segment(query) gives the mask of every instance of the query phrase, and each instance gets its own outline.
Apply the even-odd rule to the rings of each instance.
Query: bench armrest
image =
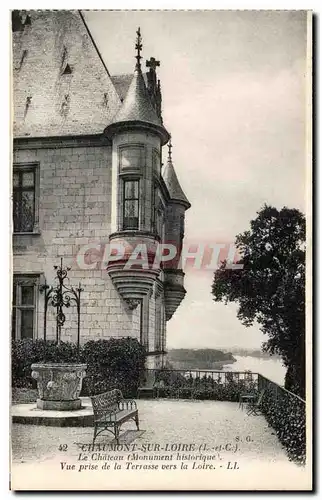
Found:
[[[128,399],[124,399],[120,401],[119,400],[118,407],[119,405],[119,410],[129,410],[136,409],[137,407],[136,402],[133,400]]]

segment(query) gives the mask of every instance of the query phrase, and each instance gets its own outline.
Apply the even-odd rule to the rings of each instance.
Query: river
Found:
[[[249,356],[241,356],[233,354],[233,355],[236,360],[236,362],[229,364],[223,366],[223,371],[243,371],[248,370],[259,373],[276,383],[283,386],[286,369],[280,360],[275,358],[261,358]]]

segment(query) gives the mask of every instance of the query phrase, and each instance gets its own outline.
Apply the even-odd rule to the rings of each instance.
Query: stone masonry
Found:
[[[150,67],[150,87],[146,87],[146,77],[137,63],[134,77],[111,77],[91,35],[82,13],[78,11],[13,11],[13,86],[14,116],[13,171],[22,180],[23,171],[34,170],[34,214],[33,231],[16,230],[13,235],[13,280],[36,279],[37,295],[33,311],[32,338],[43,338],[44,300],[40,285],[53,283],[55,272],[53,268],[63,257],[63,265],[71,267],[70,282],[75,288],[81,282],[81,342],[103,338],[132,336],[144,344],[148,352],[147,367],[157,367],[163,363],[166,346],[166,324],[184,296],[182,271],[162,270],[132,274],[119,266],[109,268],[104,259],[104,248],[112,241],[140,238],[154,248],[156,243],[166,238],[165,229],[179,248],[182,243],[185,211],[190,205],[180,187],[171,162],[163,179],[161,172],[162,148],[170,137],[163,125],[158,100],[152,99],[160,91],[152,86],[157,77]],[[137,231],[124,231],[123,210],[123,188],[125,180],[134,178],[139,182],[139,221]],[[62,340],[75,342],[77,337],[76,307],[66,310],[66,321],[62,331]],[[47,317],[47,338],[56,339],[55,310],[49,306]],[[21,304],[16,303],[15,338],[22,338],[22,313]],[[136,148],[142,148],[141,160],[136,160]],[[14,213],[19,193],[14,191]],[[156,216],[160,227],[156,229]],[[90,261],[86,252],[90,248]],[[158,211],[154,210],[158,199]]]

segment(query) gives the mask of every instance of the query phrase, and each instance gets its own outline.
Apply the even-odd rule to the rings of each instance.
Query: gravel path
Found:
[[[178,460],[177,452],[181,453],[183,444],[187,446],[193,445],[195,451],[191,452],[192,456],[199,453],[216,455],[226,467],[228,462],[241,464],[249,469],[252,465],[264,467],[271,474],[281,474],[281,465],[288,474],[301,474],[301,468],[289,461],[272,428],[268,426],[263,416],[247,416],[246,412],[241,410],[236,403],[205,401],[184,401],[162,400],[150,401],[138,400],[140,427],[144,432],[138,434],[133,423],[124,424],[123,439],[125,443],[134,443],[139,447],[158,444],[164,453],[172,454],[172,460]],[[40,426],[12,424],[12,457],[14,474],[24,470],[29,465],[41,464],[46,465],[55,463],[58,468],[61,460],[79,465],[78,457],[81,449],[79,444],[88,444],[92,442],[93,428],[59,428]],[[111,435],[105,434],[97,438],[97,444],[114,443]],[[151,449],[147,452],[150,456],[161,453]],[[124,450],[113,452],[114,455],[124,455]],[[67,445],[67,451],[59,450],[60,445]]]

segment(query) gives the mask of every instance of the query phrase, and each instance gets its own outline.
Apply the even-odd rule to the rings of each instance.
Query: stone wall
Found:
[[[35,162],[39,164],[39,234],[13,235],[13,273],[34,273],[41,274],[51,284],[54,276],[53,266],[60,263],[60,257],[64,258],[64,264],[73,267],[69,274],[71,283],[76,286],[80,281],[83,289],[81,304],[81,329],[82,341],[112,336],[120,337],[130,335],[139,338],[140,334],[139,307],[132,312],[120,298],[105,270],[100,265],[95,269],[80,268],[76,258],[80,248],[84,245],[90,243],[103,245],[108,242],[110,231],[112,182],[111,171],[111,148],[107,146],[83,147],[73,147],[26,149],[19,149],[14,152],[13,163],[19,164]],[[75,310],[69,309],[67,315],[63,336],[64,340],[76,340],[77,327]],[[36,336],[43,338],[43,297],[40,293],[37,316],[38,326]],[[47,334],[49,338],[55,336],[55,325],[52,314],[48,314]]]

